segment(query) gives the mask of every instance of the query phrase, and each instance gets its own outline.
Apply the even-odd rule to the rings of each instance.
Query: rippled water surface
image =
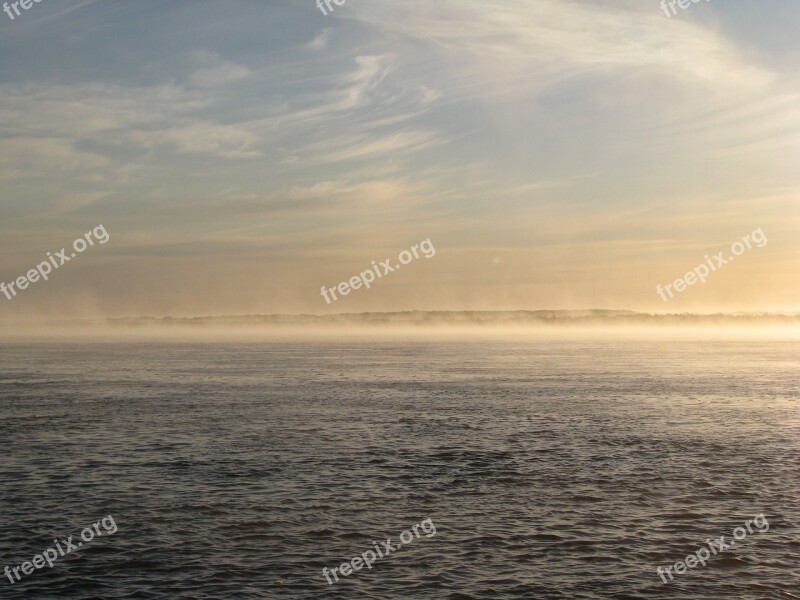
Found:
[[[792,342],[523,342],[517,341],[202,343],[0,343],[0,567],[13,567],[111,514],[119,528],[13,584],[0,579],[0,598],[376,598],[674,598],[800,599],[800,465],[799,344]],[[672,564],[762,512],[770,531],[749,534],[731,549],[664,586],[655,568]],[[437,534],[419,539],[330,586],[321,573],[399,534],[430,517]]]

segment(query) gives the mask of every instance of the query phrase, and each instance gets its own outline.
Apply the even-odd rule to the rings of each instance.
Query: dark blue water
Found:
[[[376,598],[675,598],[800,599],[800,403],[800,344],[789,342],[538,342],[534,341],[360,342],[243,343],[0,343],[0,567],[15,566],[111,514],[118,528],[15,583],[0,578],[0,598]],[[770,531],[752,534],[721,555],[664,585],[654,569],[672,564],[762,512]],[[328,586],[321,569],[335,567],[428,518],[436,525],[436,535],[418,539],[362,570]]]

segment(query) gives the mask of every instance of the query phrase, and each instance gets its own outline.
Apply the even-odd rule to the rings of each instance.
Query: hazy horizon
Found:
[[[653,314],[628,311],[589,311],[423,311],[351,313],[327,314],[210,316],[185,318],[163,317],[133,317],[101,319],[34,321],[20,322],[0,328],[6,341],[33,339],[83,341],[156,341],[253,342],[300,341],[326,344],[334,340],[393,340],[397,342],[457,339],[468,341],[534,340],[569,341],[609,340],[634,342],[645,340],[681,341],[800,341],[800,314]]]

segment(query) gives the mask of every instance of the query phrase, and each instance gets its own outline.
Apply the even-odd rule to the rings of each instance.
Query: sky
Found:
[[[795,0],[709,0],[666,14],[657,0],[347,0],[324,15],[313,0],[43,0],[13,19],[0,12],[0,282],[12,282],[101,223],[109,236],[8,300],[0,294],[0,323],[36,318],[175,316],[416,310],[621,309],[661,312],[800,311],[800,36],[800,4]],[[320,287],[331,288],[426,239],[437,251],[327,304]],[[665,302],[656,291],[758,229],[766,240]]]

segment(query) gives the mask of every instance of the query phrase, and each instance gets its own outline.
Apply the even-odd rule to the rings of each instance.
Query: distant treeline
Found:
[[[346,313],[330,315],[262,315],[214,316],[187,318],[162,317],[118,318],[92,322],[123,327],[150,326],[212,326],[309,325],[317,326],[332,325],[559,325],[575,326],[614,325],[659,326],[690,325],[694,326],[765,325],[800,325],[800,315],[788,314],[723,313],[717,314],[657,314],[610,310],[547,310],[521,311],[421,311]],[[69,324],[62,321],[57,324]]]

